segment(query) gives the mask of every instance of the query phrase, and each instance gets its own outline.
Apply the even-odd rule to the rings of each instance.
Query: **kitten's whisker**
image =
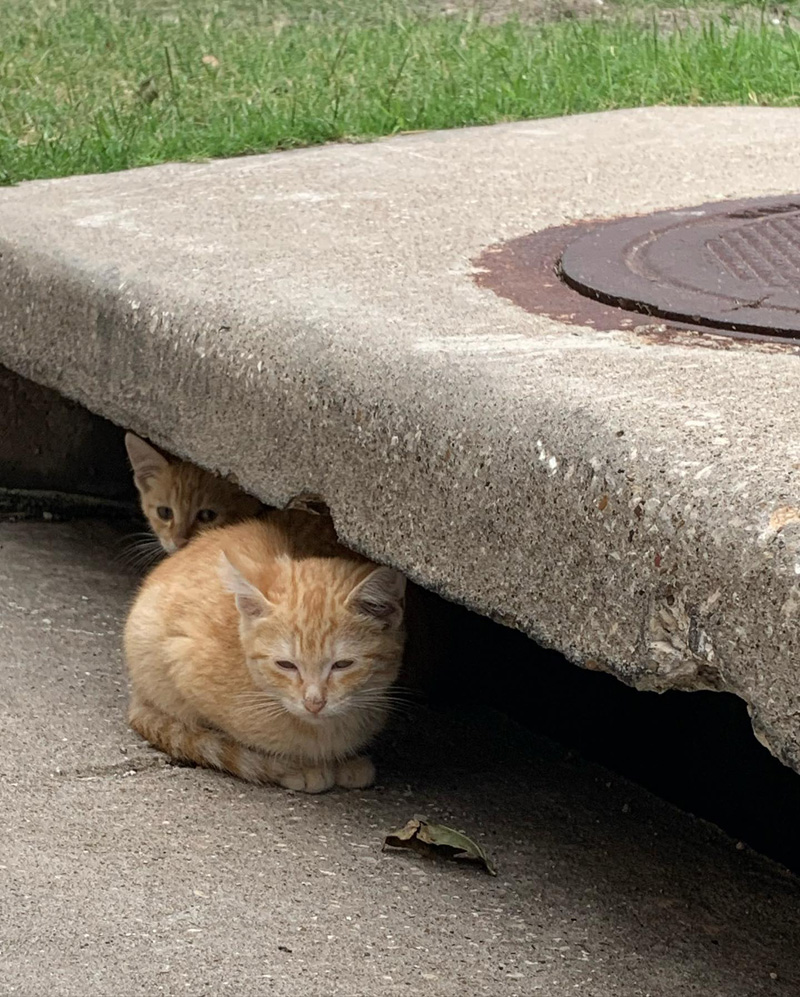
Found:
[[[354,699],[348,704],[351,709],[361,710],[365,712],[372,710],[380,710],[387,713],[407,713],[409,708],[408,704],[402,703],[395,703],[385,700],[378,700],[368,699],[364,700]]]
[[[267,710],[284,711],[285,707],[281,703],[273,701],[245,700],[241,699],[237,699],[237,703],[244,709],[249,710]]]
[[[399,716],[404,715],[408,712],[400,706],[390,704],[372,703],[362,703],[349,701],[346,707],[347,711],[353,713],[358,713],[366,715],[373,715],[379,712],[388,715],[394,715]]]
[[[384,691],[384,694],[393,698],[408,700],[418,699],[420,695],[419,691],[415,689],[405,688],[390,687]]]
[[[286,709],[278,699],[261,692],[254,691],[239,693],[236,698],[238,709],[242,717],[250,721],[269,721],[286,714]]]
[[[353,693],[354,696],[366,698],[377,698],[403,702],[408,701],[415,697],[410,694],[399,694],[390,690],[370,689],[365,689]]]
[[[274,720],[281,716],[285,716],[286,710],[277,710],[273,711],[257,710],[249,711],[240,709],[239,714],[243,720],[258,721]]]
[[[146,567],[155,562],[157,558],[151,557],[145,557],[136,553],[130,553],[130,554],[118,556],[116,562],[123,565],[133,567]]]
[[[273,703],[259,703],[255,702],[247,703],[246,702],[240,704],[241,709],[254,712],[285,712],[285,708],[281,704]]]
[[[399,697],[389,694],[376,691],[374,692],[367,690],[366,691],[353,693],[352,699],[364,704],[386,705],[390,704],[394,706],[407,707],[414,705],[413,701],[406,697]]]
[[[264,704],[273,704],[282,705],[280,698],[259,692],[244,692],[238,694],[236,698],[238,702]]]
[[[153,545],[142,542],[136,542],[138,543],[131,544],[123,553],[128,555],[133,554],[139,555],[146,554],[159,554],[161,551],[160,545],[158,546]]]
[[[117,562],[140,570],[146,568],[155,563],[163,557],[164,553],[158,540],[152,533],[144,532],[131,535],[123,542],[127,545],[115,555]]]
[[[151,567],[156,565],[158,558],[143,559],[131,558],[124,559],[120,557],[117,561],[121,566],[140,573],[147,573]]]

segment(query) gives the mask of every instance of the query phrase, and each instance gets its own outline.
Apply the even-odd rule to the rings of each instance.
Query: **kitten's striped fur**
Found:
[[[379,567],[338,545],[329,518],[300,511],[275,511],[256,519],[205,532],[156,567],[145,581],[131,611],[125,630],[125,648],[132,684],[129,722],[148,741],[173,757],[224,770],[249,781],[278,783],[288,788],[319,792],[335,784],[352,787],[370,785],[375,774],[370,761],[358,753],[383,725],[392,705],[391,686],[397,675],[402,655],[404,578],[395,570]]]
[[[134,481],[139,492],[141,507],[155,536],[165,552],[170,553],[186,545],[192,537],[207,527],[218,527],[257,515],[264,507],[260,501],[242,491],[234,481],[211,473],[190,462],[168,458],[148,443],[129,432],[125,438],[126,449],[134,472]]]

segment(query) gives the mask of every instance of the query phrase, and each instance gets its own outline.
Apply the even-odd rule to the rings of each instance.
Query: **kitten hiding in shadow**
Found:
[[[259,500],[245,493],[233,481],[213,474],[187,461],[170,460],[152,446],[129,431],[125,437],[125,444],[134,474],[134,481],[140,496],[141,507],[153,533],[166,553],[172,553],[186,545],[193,536],[208,527],[218,527],[256,515],[265,508]],[[149,552],[144,544],[141,558],[147,561]]]
[[[125,629],[125,652],[132,685],[129,719],[131,726],[156,747],[175,758],[222,770],[254,782],[270,782],[292,789],[319,793],[334,786],[364,788],[374,781],[374,766],[360,751],[383,726],[394,705],[392,686],[400,669],[404,640],[404,576],[390,567],[380,567],[339,545],[323,517],[291,509],[200,534],[192,543],[160,563],[145,580],[131,610]]]

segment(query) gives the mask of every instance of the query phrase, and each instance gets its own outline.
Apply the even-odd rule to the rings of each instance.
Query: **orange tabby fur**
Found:
[[[126,433],[125,443],[134,473],[134,481],[139,492],[142,510],[164,551],[171,553],[187,544],[194,535],[209,527],[218,527],[257,515],[264,507],[259,500],[245,493],[232,481],[213,474],[187,461],[169,460],[152,446],[131,433]],[[170,511],[168,519],[160,515],[158,509]]]
[[[374,781],[373,763],[358,753],[382,727],[392,703],[390,687],[400,668],[404,640],[403,609],[405,578],[393,569],[378,566],[339,546],[326,518],[299,511],[274,511],[256,519],[203,533],[184,548],[159,564],[145,581],[130,612],[125,631],[125,651],[132,684],[129,723],[152,744],[176,758],[223,770],[250,781],[277,783],[288,788],[317,793],[333,786],[364,787]]]

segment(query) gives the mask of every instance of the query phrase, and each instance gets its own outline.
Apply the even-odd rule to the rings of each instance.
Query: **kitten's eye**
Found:
[[[332,668],[338,670],[345,669],[353,665],[354,662],[351,660],[340,660],[333,663]]]
[[[284,660],[278,660],[274,663],[280,668],[289,671],[293,670],[297,670],[297,666],[293,662]]]
[[[170,507],[161,506],[157,508],[157,514],[159,518],[165,521],[170,521],[173,517],[173,513]]]
[[[210,509],[201,509],[197,514],[196,518],[198,522],[205,524],[214,521],[217,517],[217,511]]]

